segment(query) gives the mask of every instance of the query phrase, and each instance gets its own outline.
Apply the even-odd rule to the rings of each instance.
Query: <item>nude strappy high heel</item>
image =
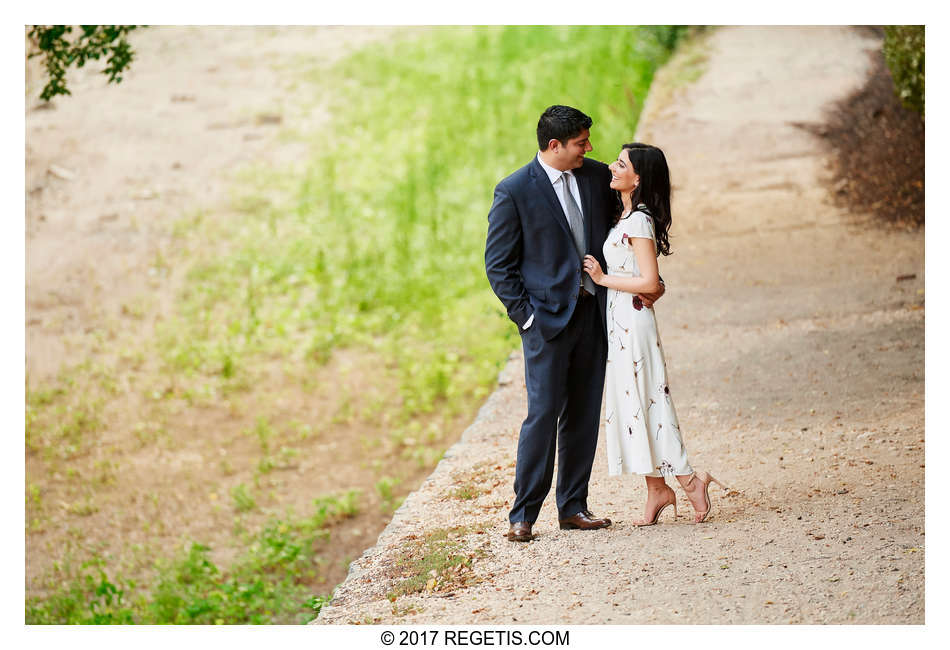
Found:
[[[699,481],[702,485],[702,490],[705,497],[706,505],[706,511],[698,511],[693,503],[693,506],[697,518],[694,523],[702,523],[706,520],[712,509],[711,503],[708,493],[709,487],[711,483],[716,483],[722,489],[726,489],[724,485],[707,472],[694,472],[684,487],[684,491],[692,483],[694,479]]]
[[[674,509],[674,521],[678,516],[675,492],[668,485],[667,488],[671,498],[664,503],[659,505],[654,513],[652,520],[633,523],[637,527],[651,526],[657,524],[660,515],[668,506],[672,505]]]

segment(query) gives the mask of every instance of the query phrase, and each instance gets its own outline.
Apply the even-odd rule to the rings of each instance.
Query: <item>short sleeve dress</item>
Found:
[[[655,477],[691,474],[692,470],[688,461],[670,391],[665,360],[653,309],[644,307],[637,295],[608,288],[607,301],[608,356],[605,382],[606,402],[606,446],[609,476],[633,473]],[[608,234],[603,249],[609,275],[633,277],[640,275],[631,240],[639,237],[655,240],[654,223],[642,203],[618,222]]]

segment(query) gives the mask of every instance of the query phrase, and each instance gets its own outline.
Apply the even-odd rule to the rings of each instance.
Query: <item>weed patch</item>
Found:
[[[473,500],[482,495],[490,492],[501,483],[501,479],[496,472],[503,469],[501,465],[494,465],[489,462],[483,462],[467,470],[453,472],[452,477],[455,487],[446,492],[443,496],[463,500]]]
[[[388,598],[394,602],[399,596],[419,592],[445,591],[470,585],[478,581],[472,570],[472,563],[486,552],[480,547],[476,548],[467,543],[466,536],[475,531],[484,531],[485,524],[474,525],[435,529],[427,532],[420,538],[411,538],[407,540],[406,550],[396,562],[398,580]]]

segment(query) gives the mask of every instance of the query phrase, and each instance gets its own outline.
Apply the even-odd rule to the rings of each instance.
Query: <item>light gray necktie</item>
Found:
[[[587,249],[583,217],[579,208],[570,190],[570,186],[569,182],[570,174],[566,172],[561,175],[562,187],[565,197],[565,203],[567,207],[567,217],[572,233],[577,253],[582,263]],[[582,283],[587,292],[596,296],[595,284],[587,273],[582,271]]]

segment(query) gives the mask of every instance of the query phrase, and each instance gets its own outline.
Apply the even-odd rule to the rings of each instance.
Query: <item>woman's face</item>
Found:
[[[612,176],[610,184],[611,188],[625,194],[632,192],[639,183],[639,176],[634,170],[629,158],[628,149],[622,149],[616,161],[609,165]]]

